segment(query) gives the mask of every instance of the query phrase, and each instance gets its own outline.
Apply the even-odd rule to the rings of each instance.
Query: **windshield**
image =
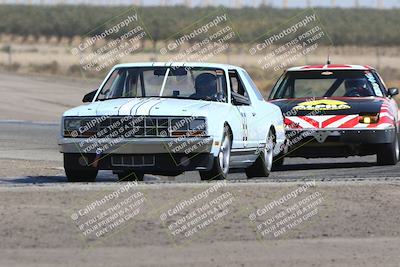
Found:
[[[285,77],[278,82],[271,94],[270,99],[294,98],[323,97],[358,97],[379,96],[383,96],[383,87],[379,82],[379,78],[371,71],[353,71],[305,71],[287,72]]]
[[[226,95],[227,89],[224,71],[220,69],[210,68],[169,67],[133,67],[129,68],[119,68],[113,71],[113,72],[99,93],[97,100],[105,100],[119,98],[154,97],[179,98],[183,98],[226,102]]]

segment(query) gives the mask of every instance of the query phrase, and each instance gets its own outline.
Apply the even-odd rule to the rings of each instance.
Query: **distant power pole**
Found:
[[[377,3],[378,1],[377,6],[379,9],[384,9],[385,7],[384,0],[378,0]]]
[[[133,0],[133,5],[137,6],[141,6],[142,5],[141,0]]]
[[[336,4],[336,0],[331,0],[331,6],[332,8],[336,8],[337,7]]]
[[[190,0],[185,0],[184,3],[186,7],[191,8],[192,6],[192,1]]]
[[[270,1],[268,0],[262,0],[262,5],[265,6],[269,6],[270,5]]]
[[[159,6],[160,5],[161,6],[165,6],[166,4],[166,0],[160,0]]]
[[[283,8],[288,8],[288,0],[283,0]]]
[[[242,3],[241,0],[235,0],[235,8],[241,8],[242,7]]]
[[[357,9],[358,8],[360,7],[360,3],[359,0],[354,0],[354,5]]]
[[[205,7],[209,6],[209,0],[203,0],[202,2],[202,6]]]

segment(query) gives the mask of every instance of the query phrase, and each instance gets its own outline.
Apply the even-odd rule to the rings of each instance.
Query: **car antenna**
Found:
[[[331,63],[330,55],[328,53],[327,64],[328,65],[332,64]]]

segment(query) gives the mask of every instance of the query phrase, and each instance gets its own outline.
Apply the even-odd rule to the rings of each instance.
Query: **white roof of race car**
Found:
[[[356,65],[336,64],[327,64],[325,65],[309,65],[294,67],[288,69],[287,71],[298,71],[317,70],[373,70],[374,68],[370,66],[366,65],[362,66],[363,65]]]
[[[115,66],[114,67],[114,68],[127,67],[149,67],[156,66],[160,67],[165,66],[172,66],[191,67],[203,67],[218,68],[223,69],[227,68],[234,69],[243,69],[241,68],[233,65],[216,63],[194,62],[138,62],[136,63],[129,63],[119,64]]]

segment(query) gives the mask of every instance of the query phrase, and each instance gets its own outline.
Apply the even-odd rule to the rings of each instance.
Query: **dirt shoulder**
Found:
[[[173,236],[168,227],[179,217],[189,213],[198,205],[186,207],[164,221],[160,221],[160,214],[172,209],[178,204],[202,192],[217,183],[152,185],[137,185],[134,190],[142,193],[146,200],[139,214],[118,230],[100,238],[85,238],[71,218],[71,214],[126,184],[104,183],[91,185],[77,184],[59,184],[36,186],[0,187],[0,212],[2,220],[0,227],[0,266],[40,266],[47,265],[74,266],[84,264],[90,266],[278,266],[398,266],[399,259],[398,250],[400,243],[400,216],[397,211],[400,204],[399,183],[363,182],[332,182],[318,183],[291,201],[271,211],[273,216],[317,191],[324,200],[317,205],[318,213],[306,220],[294,226],[278,237],[271,235],[261,236],[256,227],[266,218],[261,216],[254,221],[249,220],[249,214],[286,195],[302,185],[293,183],[267,183],[227,184],[218,190],[217,196],[229,193],[234,199],[226,216],[202,229],[191,237]]]

